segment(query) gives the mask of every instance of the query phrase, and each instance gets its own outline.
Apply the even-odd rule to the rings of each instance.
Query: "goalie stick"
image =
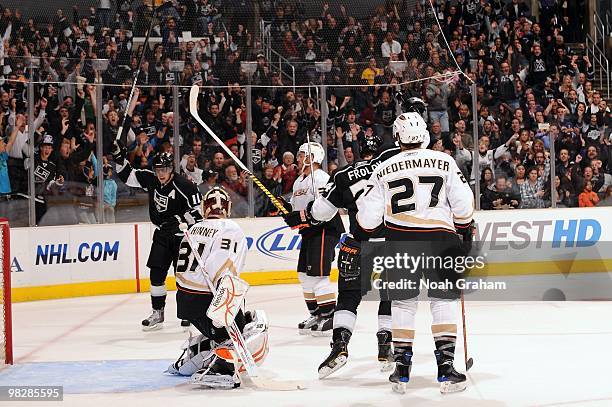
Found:
[[[190,113],[206,131],[220,146],[230,158],[232,158],[237,165],[248,174],[249,177],[272,202],[279,211],[283,214],[287,214],[288,212],[283,205],[261,182],[248,168],[240,159],[234,155],[231,151],[199,116],[197,106],[199,91],[199,85],[192,85],[190,92]]]
[[[229,336],[234,346],[234,350],[244,365],[250,380],[258,388],[269,390],[284,391],[299,390],[307,388],[303,384],[293,381],[278,381],[260,377],[254,360],[247,347],[243,336],[234,321],[230,326],[226,327]],[[200,268],[204,270],[204,264],[191,238],[189,231],[186,228],[183,232],[192,250],[192,252]],[[210,278],[206,272],[203,272],[208,285],[214,297],[216,293],[216,289]],[[236,365],[236,371],[238,374],[238,368]]]

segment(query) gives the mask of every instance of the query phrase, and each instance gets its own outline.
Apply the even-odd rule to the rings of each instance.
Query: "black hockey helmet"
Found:
[[[222,186],[215,186],[206,192],[202,201],[202,214],[204,218],[215,217],[230,217],[232,202],[229,194]]]
[[[404,97],[402,103],[402,109],[404,113],[410,112],[414,112],[419,113],[422,117],[426,110],[426,105],[424,101],[420,98],[416,97],[407,97],[409,98]]]
[[[156,155],[154,158],[152,166],[153,166],[153,169],[170,168],[174,168],[174,158],[172,154],[168,152],[164,152]]]
[[[360,151],[360,156],[363,157],[369,155],[375,155],[379,149],[383,142],[378,136],[373,136],[373,137],[361,139],[359,143]]]

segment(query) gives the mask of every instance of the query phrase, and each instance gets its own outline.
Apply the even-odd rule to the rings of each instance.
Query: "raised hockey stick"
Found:
[[[258,370],[254,360],[246,345],[244,338],[235,321],[228,327],[226,327],[228,334],[234,346],[235,351],[244,365],[250,379],[253,384],[259,388],[268,390],[285,391],[299,390],[307,388],[303,384],[293,381],[279,381],[263,378],[258,375]],[[202,270],[213,296],[216,294],[216,289],[205,270],[204,264],[188,230],[184,229],[184,234],[195,258],[199,266]],[[236,366],[236,371],[238,374],[238,366]]]
[[[469,357],[468,359],[467,339],[466,322],[465,309],[465,305],[464,296],[462,290],[460,299],[461,301],[461,307],[463,331],[464,353],[464,357],[466,372],[472,367],[473,363],[473,358]]]
[[[141,68],[147,49],[151,31],[152,31],[155,19],[160,12],[172,6],[172,2],[167,2],[157,7],[154,7],[149,26],[145,36],[142,53],[139,58],[138,62],[138,66],[134,76],[126,106],[129,108],[133,98],[138,78],[141,72]],[[123,132],[123,129],[125,125],[127,114],[124,114],[121,124],[119,128],[116,136],[116,140],[119,140]]]
[[[219,138],[199,116],[197,108],[199,89],[199,85],[192,85],[190,92],[190,113],[206,131],[220,146],[230,158],[232,158],[237,165],[248,174],[249,177],[272,202],[277,209],[283,214],[287,214],[288,212],[283,205],[261,182],[248,168],[241,160],[236,157],[228,147]]]

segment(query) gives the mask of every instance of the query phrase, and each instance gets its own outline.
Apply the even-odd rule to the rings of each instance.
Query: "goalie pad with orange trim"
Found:
[[[229,327],[233,322],[242,305],[244,297],[250,285],[240,278],[230,274],[227,274],[219,280],[215,295],[207,311],[207,316],[212,320],[214,325],[218,327]]]
[[[269,324],[267,314],[262,310],[248,311],[245,316],[248,322],[244,328],[243,333],[244,338],[247,349],[251,354],[257,366],[261,366],[269,352],[269,345],[268,330]],[[246,369],[234,350],[230,340],[228,340],[213,350],[215,355],[229,362],[238,363],[238,373],[244,373]]]

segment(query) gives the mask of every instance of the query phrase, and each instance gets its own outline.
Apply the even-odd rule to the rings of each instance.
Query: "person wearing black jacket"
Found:
[[[518,193],[507,187],[507,179],[505,175],[498,175],[494,186],[486,189],[482,195],[481,200],[481,208],[485,210],[496,209],[516,209],[520,204],[521,199]]]
[[[116,171],[119,178],[129,186],[143,188],[149,193],[149,213],[151,221],[156,227],[147,264],[150,270],[152,314],[142,321],[143,330],[147,331],[161,329],[164,321],[164,311],[166,296],[165,282],[170,264],[176,265],[179,247],[183,234],[179,226],[183,224],[191,225],[202,219],[199,209],[201,197],[196,185],[183,176],[174,171],[173,158],[172,154],[166,152],[158,154],[153,161],[153,171],[148,169],[133,169],[125,158],[126,150],[120,143],[115,142],[112,154],[117,166]],[[182,326],[188,326],[187,322],[183,321]]]
[[[42,218],[47,211],[47,191],[56,185],[61,187],[65,181],[63,175],[57,173],[57,166],[55,162],[50,159],[53,149],[54,141],[52,135],[44,134],[39,151],[35,156],[35,168],[34,172],[35,186],[35,210],[36,224],[39,224]]]

